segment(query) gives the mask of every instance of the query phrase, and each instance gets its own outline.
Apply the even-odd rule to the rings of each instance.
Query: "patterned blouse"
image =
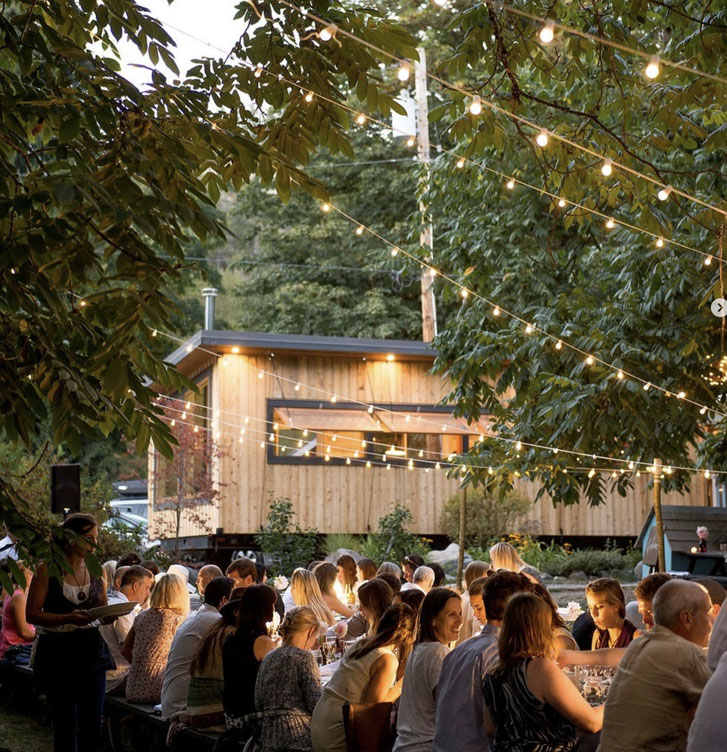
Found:
[[[569,752],[575,748],[577,740],[575,728],[567,719],[546,703],[536,698],[529,689],[527,682],[527,668],[531,659],[526,658],[505,674],[490,673],[486,675],[482,685],[486,705],[496,728],[492,752]]]
[[[126,696],[129,701],[140,703],[157,704],[161,702],[161,691],[168,655],[175,632],[184,619],[182,615],[169,609],[149,608],[138,615],[134,621],[133,629],[134,633],[133,656],[127,680]]]
[[[257,710],[262,713],[263,719],[260,743],[264,752],[310,751],[312,747],[310,726],[312,713],[321,695],[320,678],[318,666],[312,654],[293,646],[282,646],[268,654],[261,663],[255,687],[255,698]]]

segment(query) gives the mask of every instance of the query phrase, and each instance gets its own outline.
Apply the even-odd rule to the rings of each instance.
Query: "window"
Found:
[[[387,405],[374,409],[352,403],[333,404],[309,401],[268,400],[268,414],[269,428],[274,440],[268,448],[268,461],[273,463],[306,464],[362,464],[368,462],[427,466],[433,463],[446,462],[450,455],[467,451],[472,436],[477,436],[485,430],[482,422],[469,425],[465,419],[453,417],[451,409],[425,405]]]

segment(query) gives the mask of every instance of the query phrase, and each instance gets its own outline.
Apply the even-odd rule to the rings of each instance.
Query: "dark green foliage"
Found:
[[[408,527],[414,519],[409,508],[397,503],[390,513],[381,518],[378,523],[377,532],[367,536],[361,547],[361,553],[379,564],[383,561],[391,561],[398,564],[405,555],[417,554],[423,556],[428,552],[429,548],[425,541],[418,536],[408,531]]]
[[[257,543],[265,555],[270,557],[272,562],[269,568],[272,574],[281,574],[289,577],[293,570],[300,566],[305,567],[312,558],[316,549],[317,533],[314,529],[303,529],[294,519],[295,515],[292,502],[284,498],[271,499],[266,523],[255,537]]]

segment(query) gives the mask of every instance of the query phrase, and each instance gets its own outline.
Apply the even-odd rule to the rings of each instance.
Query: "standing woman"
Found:
[[[116,667],[89,609],[107,605],[105,581],[103,577],[93,578],[86,565],[86,558],[94,549],[99,538],[96,518],[86,514],[70,514],[63,523],[64,538],[59,542],[68,560],[70,570],[58,578],[49,575],[46,563],[39,565],[29,588],[26,609],[27,622],[43,628],[37,643],[34,666],[34,677],[46,695],[53,726],[55,752],[96,752],[101,746],[101,725],[105,688],[105,671]]]
[[[591,649],[612,648],[625,648],[636,638],[642,635],[632,622],[625,618],[625,599],[622,587],[617,580],[609,578],[601,578],[588,583],[586,590],[586,597],[588,608],[596,628],[593,634]]]
[[[176,630],[189,613],[189,592],[182,578],[174,574],[166,574],[161,577],[152,590],[149,602],[149,608],[138,614],[124,642],[121,653],[131,664],[127,678],[126,691],[126,698],[133,702],[155,704],[161,703],[161,692],[168,656]]]
[[[393,603],[382,616],[377,632],[371,636],[363,639],[342,658],[340,665],[325,688],[313,714],[311,726],[313,752],[346,752],[347,748],[342,713],[344,704],[394,702],[400,696],[404,670],[413,642],[414,618],[411,609],[403,603]]]
[[[557,651],[553,644],[552,613],[548,604],[535,594],[522,593],[512,596],[505,609],[498,644],[499,662],[486,674],[482,685],[485,702],[485,727],[490,737],[495,737],[491,752],[505,752],[509,750],[547,750],[551,752],[569,752],[575,749],[577,742],[576,727],[591,734],[599,731],[603,723],[603,705],[591,708],[576,687],[555,662]]]
[[[245,716],[255,713],[255,686],[260,664],[267,654],[278,645],[268,636],[267,624],[273,620],[273,612],[277,597],[274,589],[268,585],[260,584],[246,588],[241,598],[237,630],[225,640],[222,651],[223,675],[224,679],[223,700],[226,728],[246,728]]]
[[[439,587],[429,591],[424,599],[419,613],[417,641],[407,665],[404,679],[397,724],[397,737],[393,752],[432,752],[435,726],[436,694],[442,663],[449,651],[449,644],[456,641],[462,625],[462,605],[460,596],[451,589]]]
[[[310,724],[312,714],[321,694],[319,669],[311,650],[317,643],[321,626],[311,608],[307,606],[299,606],[292,609],[287,613],[278,631],[283,639],[281,647],[269,653],[261,663],[255,686],[255,701],[257,709],[262,715],[261,744],[263,752],[308,752],[312,749]]]

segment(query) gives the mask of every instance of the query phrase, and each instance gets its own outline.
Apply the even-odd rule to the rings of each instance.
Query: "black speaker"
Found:
[[[60,514],[80,512],[80,464],[67,464],[51,466],[51,509],[53,513]]]

